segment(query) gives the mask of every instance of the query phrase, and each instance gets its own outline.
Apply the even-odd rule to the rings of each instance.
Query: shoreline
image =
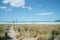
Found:
[[[15,22],[14,24],[60,24],[60,22]],[[13,24],[13,22],[12,23],[10,22],[0,22],[0,24]]]

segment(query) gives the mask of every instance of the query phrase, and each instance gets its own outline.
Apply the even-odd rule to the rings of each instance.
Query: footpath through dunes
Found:
[[[60,36],[58,37],[57,36],[60,35],[60,24],[0,24],[0,37],[5,37],[7,32],[7,36],[9,36],[7,37],[8,40],[8,37],[13,38],[11,40],[53,40],[53,39],[55,40],[56,39],[60,40],[59,38],[60,38]],[[10,34],[10,35],[9,35]],[[13,36],[14,36],[14,37]],[[52,38],[51,38],[52,37]],[[1,40],[1,39],[0,39]],[[10,39],[9,39],[10,40]]]

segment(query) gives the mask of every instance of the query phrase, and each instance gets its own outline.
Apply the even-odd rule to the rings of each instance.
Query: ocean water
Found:
[[[12,23],[17,24],[60,24],[60,22],[45,22],[33,21],[21,21],[15,22],[11,22],[7,21],[9,22],[0,22],[0,24],[14,24]]]

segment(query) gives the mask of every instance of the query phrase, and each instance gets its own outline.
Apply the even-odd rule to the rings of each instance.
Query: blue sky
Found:
[[[60,18],[60,0],[0,0],[0,21],[12,21],[17,19],[17,21],[50,21],[59,20]]]

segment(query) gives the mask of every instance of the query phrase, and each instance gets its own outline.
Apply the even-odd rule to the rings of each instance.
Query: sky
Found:
[[[60,0],[0,0],[0,21],[11,21],[15,20],[20,21],[52,21],[59,20],[60,18]]]

